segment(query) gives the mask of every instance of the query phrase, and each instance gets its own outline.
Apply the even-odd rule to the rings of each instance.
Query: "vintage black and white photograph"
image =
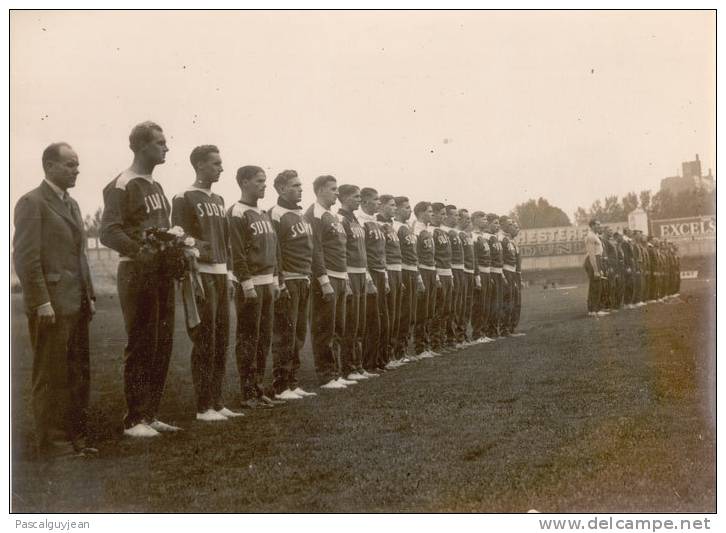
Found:
[[[716,10],[26,10],[9,10],[9,336],[10,514],[55,513],[530,513],[531,529],[578,530],[586,525],[549,522],[546,514],[579,513],[616,517],[618,513],[679,513],[676,529],[708,529],[716,503]]]

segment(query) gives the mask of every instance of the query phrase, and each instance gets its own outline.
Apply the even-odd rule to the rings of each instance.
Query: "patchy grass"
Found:
[[[445,357],[415,363],[342,391],[317,391],[320,396],[293,402],[273,410],[248,412],[244,418],[207,426],[195,421],[189,359],[190,347],[178,308],[175,347],[160,418],[182,425],[186,431],[141,442],[122,439],[122,351],[125,339],[118,303],[114,297],[103,298],[92,326],[92,387],[90,432],[101,451],[98,458],[45,464],[33,461],[33,426],[29,407],[31,355],[19,299],[13,296],[12,345],[13,512],[76,512],[334,512],[522,512],[532,508],[545,512],[715,511],[715,295],[709,283],[685,282],[682,299],[596,319],[584,317],[585,286],[570,290],[526,289],[522,329],[528,335],[468,349]],[[231,351],[225,392],[230,407],[238,406],[238,381]],[[315,383],[311,355],[306,348],[301,383],[311,391]]]

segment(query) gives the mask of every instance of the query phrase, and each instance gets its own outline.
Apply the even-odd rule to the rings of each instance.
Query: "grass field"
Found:
[[[20,300],[14,295],[12,322],[12,509],[16,512],[432,512],[522,512],[534,508],[542,512],[715,511],[715,284],[702,280],[684,282],[681,299],[596,319],[585,318],[585,286],[566,290],[525,289],[522,329],[527,335],[467,349],[450,356],[418,362],[343,391],[329,391],[267,411],[248,412],[244,418],[208,425],[195,421],[188,342],[178,309],[175,349],[159,418],[185,427],[182,433],[141,441],[122,439],[122,351],[125,340],[118,302],[110,295],[101,299],[92,327],[92,387],[90,433],[101,452],[97,458],[67,460],[48,464],[33,461],[33,425],[29,408],[31,356]],[[230,353],[226,391],[229,407],[238,407],[236,368]],[[301,385],[311,391],[315,384],[310,351],[305,351]]]

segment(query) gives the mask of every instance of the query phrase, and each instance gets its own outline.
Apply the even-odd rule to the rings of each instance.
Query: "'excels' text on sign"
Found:
[[[652,224],[655,236],[669,240],[673,240],[715,239],[716,235],[716,223],[715,216],[704,216],[700,217],[694,217],[664,220],[653,221]]]

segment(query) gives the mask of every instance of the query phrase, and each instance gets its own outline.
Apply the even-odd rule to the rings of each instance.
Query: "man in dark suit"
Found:
[[[93,454],[98,451],[85,443],[86,417],[89,399],[89,322],[95,311],[95,299],[85,249],[86,237],[78,204],[66,191],[75,185],[79,164],[77,155],[67,143],[54,143],[46,148],[41,159],[46,179],[38,187],[23,196],[16,205],[14,215],[14,265],[22,286],[33,351],[32,402],[40,454],[44,457]]]

